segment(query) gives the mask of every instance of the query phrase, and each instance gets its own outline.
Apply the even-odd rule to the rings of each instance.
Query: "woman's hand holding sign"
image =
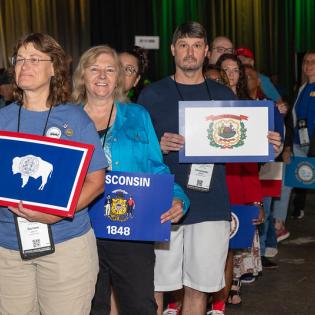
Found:
[[[37,222],[47,224],[52,224],[57,222],[63,219],[63,218],[58,216],[41,212],[28,209],[23,207],[23,204],[21,200],[18,205],[18,208],[13,207],[9,207],[10,210],[18,216],[23,218],[31,222]]]
[[[176,223],[180,221],[184,214],[183,207],[183,203],[181,200],[177,199],[173,199],[172,206],[169,210],[161,215],[161,223],[165,223],[165,222],[170,220],[172,223]]]

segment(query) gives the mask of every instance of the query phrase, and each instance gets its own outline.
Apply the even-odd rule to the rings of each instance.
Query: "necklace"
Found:
[[[106,141],[106,139],[107,135],[109,127],[109,126],[111,119],[114,106],[114,102],[113,101],[111,108],[110,114],[107,124],[103,137],[102,145],[103,149]]]
[[[42,136],[45,136],[45,134],[49,118],[52,110],[52,106],[50,106],[47,116],[46,120],[42,134]],[[18,117],[17,132],[20,132],[20,127],[21,113],[22,105],[19,106]]]
[[[185,100],[181,92],[180,91],[178,84],[176,80],[175,73],[174,75],[174,83],[177,91],[180,98],[180,100],[184,101]],[[206,78],[203,75],[204,81],[203,83],[205,84],[207,92],[209,99],[210,100],[212,99],[210,91]]]

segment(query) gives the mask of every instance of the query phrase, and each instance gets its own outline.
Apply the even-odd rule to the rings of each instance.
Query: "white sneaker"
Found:
[[[224,315],[226,314],[222,311],[218,310],[213,310],[209,311],[205,314],[208,315]]]
[[[165,311],[164,309],[163,315],[178,315],[179,313],[179,311],[175,309],[166,309]]]
[[[300,210],[300,213],[298,217],[296,218],[300,219],[304,218],[304,210]]]
[[[276,248],[270,247],[266,247],[265,250],[265,255],[263,256],[270,258],[271,258],[275,257],[278,253],[278,249]]]

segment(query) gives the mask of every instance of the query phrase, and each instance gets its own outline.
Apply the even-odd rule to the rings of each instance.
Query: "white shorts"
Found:
[[[156,257],[154,280],[155,284],[155,291],[159,292],[172,291],[177,290],[185,286],[189,287],[202,292],[216,292],[222,289],[225,285],[225,279],[224,275],[225,265],[228,250],[230,229],[230,222],[226,221],[208,221],[189,225],[178,225],[172,226],[171,239],[169,243],[156,243],[155,251]]]

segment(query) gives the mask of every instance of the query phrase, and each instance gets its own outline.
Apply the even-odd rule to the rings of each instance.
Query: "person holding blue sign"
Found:
[[[91,48],[82,55],[74,74],[74,83],[73,98],[76,103],[83,104],[84,109],[94,122],[99,134],[104,151],[109,164],[109,169],[114,171],[135,172],[158,174],[170,173],[168,167],[164,164],[159,144],[148,113],[143,107],[137,104],[129,103],[124,93],[124,79],[122,66],[114,49],[105,45]],[[110,314],[110,295],[112,286],[115,293],[120,314],[141,314],[145,315],[156,314],[156,305],[154,297],[154,285],[153,280],[155,259],[153,242],[111,240],[107,239],[97,239],[100,267],[100,271],[91,314]],[[167,221],[178,222],[187,210],[189,206],[189,200],[181,188],[175,183],[174,188],[174,198],[172,207],[161,216],[161,224]]]
[[[293,147],[287,147],[295,156],[306,157],[309,151],[311,141],[315,131],[315,55],[315,51],[308,51],[304,56],[302,66],[302,73],[304,80],[303,84],[300,88],[292,111],[294,128],[294,140]],[[304,211],[306,196],[306,189],[300,188],[294,188],[295,193],[293,201],[293,205],[294,209],[292,214],[294,218],[300,219],[304,217]],[[290,195],[286,195],[286,199],[288,199]]]
[[[68,80],[68,59],[61,46],[49,35],[38,33],[32,33],[20,38],[14,49],[11,72],[14,78],[14,94],[15,102],[0,110],[0,130],[34,135],[38,135],[91,144],[95,148],[76,207],[76,213],[73,219],[64,219],[58,216],[28,209],[20,202],[18,207],[0,207],[0,313],[25,315],[30,314],[43,314],[58,315],[62,314],[89,315],[98,269],[98,263],[95,237],[91,227],[87,210],[88,204],[104,191],[104,170],[107,165],[94,124],[82,109],[68,102],[70,95],[70,86]],[[36,160],[29,158],[18,164],[18,170],[30,175],[36,166]],[[48,185],[32,193],[39,195],[46,189]],[[59,179],[58,184],[68,180],[66,172],[64,177]],[[63,190],[63,185],[51,188],[55,190]],[[30,143],[27,148],[28,154],[32,149]],[[30,189],[30,182],[24,190]],[[54,172],[49,180],[53,181]],[[55,200],[49,200],[52,204]]]

